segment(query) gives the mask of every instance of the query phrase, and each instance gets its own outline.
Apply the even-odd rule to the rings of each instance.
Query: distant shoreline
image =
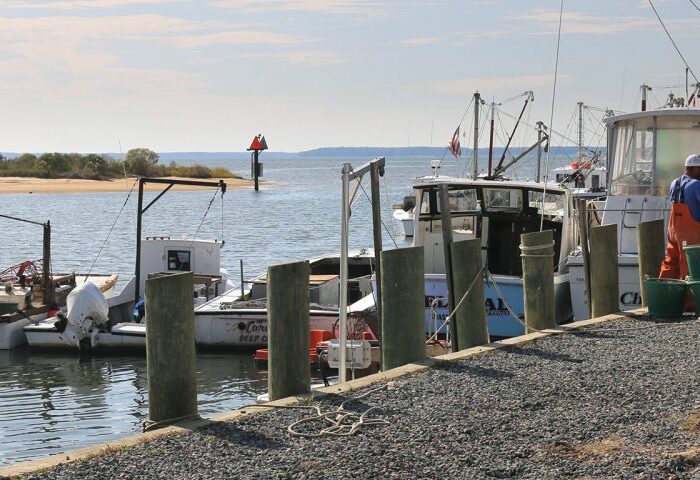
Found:
[[[136,178],[101,180],[67,179],[49,179],[29,177],[0,177],[0,194],[13,194],[54,193],[112,192],[128,192],[134,184]],[[224,181],[228,188],[243,188],[252,187],[253,181],[236,178],[225,178]],[[147,191],[159,191],[163,189],[163,184],[147,184],[143,188]],[[177,185],[172,188],[175,190],[199,190],[203,187]],[[187,180],[218,182],[218,179],[194,179],[178,177],[165,177],[167,178]]]

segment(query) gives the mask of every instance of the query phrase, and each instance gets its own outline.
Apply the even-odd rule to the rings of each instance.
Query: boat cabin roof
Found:
[[[491,180],[479,179],[475,180],[471,179],[457,177],[441,176],[436,177],[430,176],[414,178],[413,187],[419,189],[432,187],[447,184],[460,187],[475,188],[506,188],[519,189],[544,190],[546,184],[529,181],[513,180]],[[554,182],[548,182],[546,186],[547,191],[554,193],[564,193],[566,189]]]
[[[657,117],[688,116],[697,116],[700,122],[700,109],[678,107],[680,108],[670,108],[635,112],[612,116],[602,119],[607,126],[622,121],[632,120],[640,118]]]

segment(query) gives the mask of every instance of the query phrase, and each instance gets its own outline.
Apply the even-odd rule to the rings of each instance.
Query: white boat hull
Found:
[[[414,233],[414,226],[413,215],[411,212],[407,212],[402,209],[395,209],[392,216],[396,227],[397,234],[401,234],[407,237],[413,237]]]

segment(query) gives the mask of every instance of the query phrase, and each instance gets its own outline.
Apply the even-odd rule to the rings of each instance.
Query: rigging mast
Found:
[[[478,160],[479,126],[479,110],[481,102],[481,96],[478,91],[474,93],[474,131],[473,154],[473,169],[472,176],[475,181],[478,176]]]

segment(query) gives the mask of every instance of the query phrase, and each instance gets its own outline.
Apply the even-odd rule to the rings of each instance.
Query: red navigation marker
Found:
[[[264,137],[260,135],[257,135],[253,140],[250,146],[247,150],[250,151],[260,151],[265,150],[268,148]]]

